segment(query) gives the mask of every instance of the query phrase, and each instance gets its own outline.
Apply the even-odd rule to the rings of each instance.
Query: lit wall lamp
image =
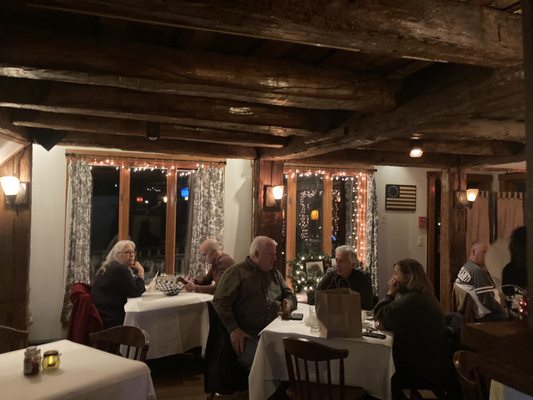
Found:
[[[458,208],[465,208],[463,207],[471,208],[479,193],[479,189],[469,189],[465,190],[459,190],[455,192],[455,207]]]
[[[7,205],[12,208],[16,206],[26,204],[27,200],[26,193],[26,183],[21,183],[17,177],[13,176],[4,176],[0,178],[0,184],[4,192]]]
[[[264,185],[264,208],[267,208],[279,210],[281,205],[281,200],[283,199],[284,189],[283,185],[274,186],[268,185]]]

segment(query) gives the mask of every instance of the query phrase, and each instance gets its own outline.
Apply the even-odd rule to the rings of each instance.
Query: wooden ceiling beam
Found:
[[[262,157],[275,160],[310,157],[346,148],[356,148],[397,138],[419,138],[432,140],[445,140],[455,138],[459,140],[496,140],[525,143],[525,131],[523,121],[523,70],[518,67],[493,71],[486,71],[477,77],[454,81],[440,90],[432,90],[413,99],[387,114],[374,114],[365,116],[355,115],[337,128],[316,138],[293,138],[284,149],[266,149],[261,152]],[[492,115],[491,109],[497,109],[502,99],[507,99],[514,112],[507,117],[516,119],[504,121],[480,117],[485,114]]]
[[[21,144],[26,144],[31,143],[31,137],[26,128],[13,125],[11,119],[9,111],[5,109],[0,109],[0,136],[11,141]]]
[[[142,137],[146,137],[146,123],[141,121],[106,118],[49,113],[40,113],[34,116],[13,116],[13,126],[33,128],[43,128],[73,132],[87,132],[103,134],[112,134]],[[203,128],[193,128],[184,126],[160,124],[160,139],[194,141],[211,143],[230,144],[249,147],[282,148],[287,142],[287,138],[244,132],[227,131]],[[125,139],[117,138],[117,141]]]
[[[78,85],[54,82],[44,82],[22,79],[0,78],[0,107],[7,107],[19,109],[28,109],[48,112],[156,122],[195,127],[210,128],[284,136],[294,135],[301,136],[310,136],[327,131],[346,119],[347,112],[340,112],[283,107],[172,95],[147,93],[107,87]]]
[[[256,158],[256,152],[253,148],[240,146],[205,143],[165,139],[161,139],[157,141],[149,141],[144,138],[138,137],[130,137],[126,140],[117,140],[117,135],[111,135],[76,132],[68,132],[59,144],[64,145],[102,147],[112,149],[112,148],[130,151],[141,151],[145,152],[169,154],[180,156],[186,156],[195,155],[199,157],[212,157],[229,158],[252,159]]]
[[[219,99],[230,98],[239,101],[276,105],[331,110],[339,109],[372,112],[390,110],[395,106],[394,85],[383,79],[366,74],[347,71],[321,68],[285,61],[278,61],[249,57],[241,57],[210,53],[180,51],[168,48],[132,43],[106,43],[93,39],[25,30],[7,25],[0,25],[0,76],[47,80],[116,87],[155,93],[175,94]]]
[[[325,2],[321,0],[272,0],[266,1],[246,0],[166,1],[148,0],[141,2],[122,0],[103,1],[97,0],[28,0],[27,4],[39,7],[148,23],[185,27],[248,36],[392,56],[495,67],[511,66],[522,63],[522,40],[520,16],[459,2],[432,0],[360,0],[352,2]]]

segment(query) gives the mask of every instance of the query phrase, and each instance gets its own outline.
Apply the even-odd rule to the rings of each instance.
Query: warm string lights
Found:
[[[324,273],[319,271],[311,272],[307,273],[306,263],[312,261],[318,260],[323,262],[323,268],[325,272],[331,265],[331,257],[324,254],[301,256],[292,260],[287,261],[291,267],[289,277],[291,280],[293,288],[297,293],[303,290],[307,292],[315,290]]]
[[[130,160],[107,158],[103,159],[99,158],[94,158],[92,159],[86,158],[90,165],[90,170],[94,166],[113,167],[117,170],[122,169],[128,169],[134,173],[149,171],[159,171],[167,176],[169,176],[172,172],[176,171],[177,175],[181,177],[190,175],[195,171],[210,167],[210,164],[206,165],[202,163],[196,163],[195,169],[186,169],[178,164],[183,164],[178,162],[151,160]]]
[[[349,244],[355,248],[360,263],[365,261],[366,251],[367,185],[367,171],[310,169],[306,170],[296,169],[285,170],[285,179],[292,178],[297,178],[297,228],[298,242],[302,243],[297,248],[298,254],[312,252],[316,253],[322,249],[322,231],[323,225],[322,206],[317,206],[317,196],[322,203],[323,192],[323,182],[331,181],[333,185],[332,192],[332,215],[331,234],[332,242],[336,245]],[[344,225],[345,238],[344,243],[336,242],[342,239],[342,224]],[[310,181],[305,180],[310,177]]]

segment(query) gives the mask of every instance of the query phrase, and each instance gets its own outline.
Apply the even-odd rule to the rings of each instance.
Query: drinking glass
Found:
[[[310,327],[311,329],[309,333],[318,335],[319,331],[319,325],[317,317],[316,312],[315,306],[310,306],[309,309],[310,314],[309,315],[309,322]]]

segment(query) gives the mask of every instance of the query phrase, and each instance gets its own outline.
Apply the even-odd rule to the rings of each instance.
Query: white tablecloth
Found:
[[[497,381],[493,380],[492,379],[490,389],[490,400],[533,400],[533,397],[520,392],[510,387],[504,385]]]
[[[60,352],[60,367],[56,371],[43,373],[33,376],[24,376],[23,369],[24,350],[0,354],[0,399],[22,399],[26,400],[37,399],[91,399],[138,400],[155,399],[155,394],[149,368],[145,363],[124,358],[76,343],[66,340],[62,340],[39,346],[42,355],[47,350],[55,349]]]
[[[262,331],[254,361],[249,376],[249,390],[250,400],[263,400],[268,398],[275,390],[281,380],[288,381],[282,338],[291,335],[303,336],[331,347],[349,350],[349,355],[345,362],[345,381],[347,385],[364,387],[369,393],[378,398],[387,400],[391,398],[390,385],[390,379],[395,371],[392,355],[392,346],[393,338],[388,334],[385,339],[375,339],[366,337],[349,339],[334,339],[318,338],[316,334],[310,334],[310,327],[304,323],[309,313],[309,305],[299,303],[297,311],[304,314],[304,321],[283,321],[279,317],[270,324]],[[336,377],[338,373],[337,365],[332,373]]]
[[[125,307],[125,316],[124,325],[136,326],[145,329],[149,336],[150,344],[147,359],[163,357],[174,354],[182,353],[196,347],[201,347],[204,352],[209,330],[209,318],[207,304],[214,296],[207,294],[187,292],[183,291],[175,296],[166,296],[160,292],[145,292],[140,298],[129,298]]]

